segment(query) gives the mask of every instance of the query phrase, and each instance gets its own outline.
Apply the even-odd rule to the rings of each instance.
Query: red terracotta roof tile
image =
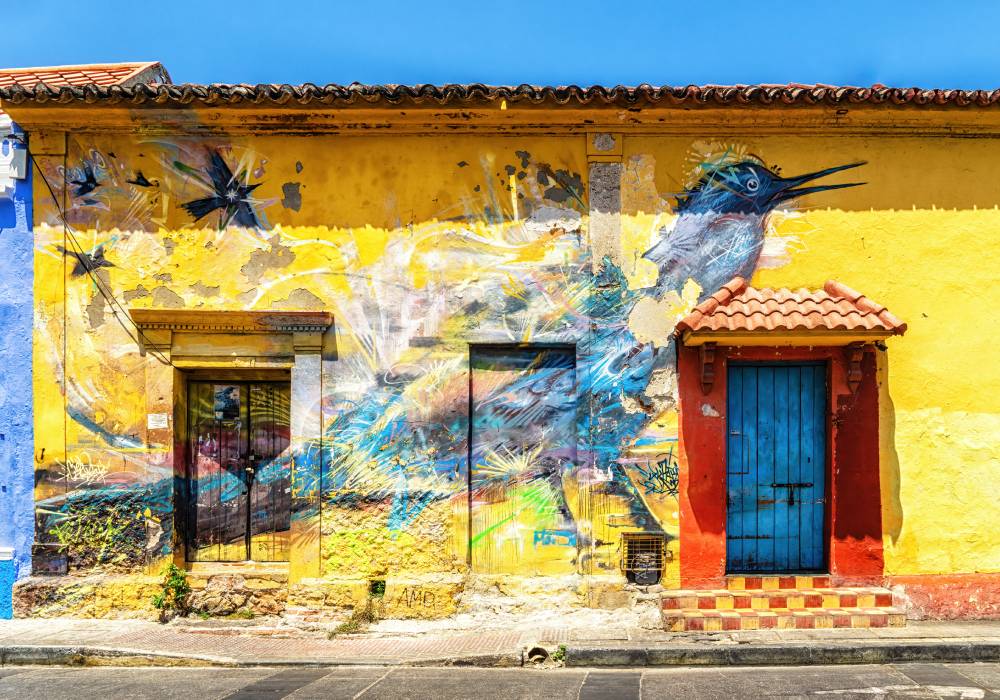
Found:
[[[20,87],[30,89],[41,83],[52,89],[58,88],[91,85],[103,86],[169,83],[169,77],[159,62],[132,62],[128,63],[80,65],[0,69],[0,88]]]
[[[420,105],[472,105],[505,102],[568,108],[609,106],[624,107],[657,105],[706,108],[748,106],[775,108],[819,105],[852,107],[860,104],[894,107],[904,106],[937,109],[946,106],[977,108],[992,108],[1000,104],[1000,90],[970,90],[899,88],[876,85],[868,87],[790,84],[653,86],[648,84],[633,86],[497,86],[480,84],[410,85],[368,85],[356,83],[350,85],[278,84],[189,84],[169,85],[167,80],[158,85],[103,86],[99,85],[49,85],[37,90],[22,83],[11,85],[0,84],[0,99],[13,103],[39,102],[103,104],[113,105],[125,102],[132,106],[146,103],[180,105],[192,104],[225,105],[248,103],[259,105]]]
[[[736,277],[699,305],[676,326],[675,333],[722,332],[825,331],[880,331],[890,334],[904,334],[907,325],[882,306],[854,290],[838,282],[828,281],[820,291],[758,288],[749,287],[745,279]]]

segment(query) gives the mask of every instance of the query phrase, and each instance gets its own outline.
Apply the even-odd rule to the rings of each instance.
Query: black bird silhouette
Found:
[[[135,185],[141,187],[153,187],[154,183],[148,180],[140,170],[136,172],[135,178],[126,180],[127,183]]]
[[[104,267],[114,267],[115,265],[105,259],[104,245],[97,247],[91,254],[83,251],[69,251],[61,247],[58,249],[65,255],[72,255],[77,261],[72,271],[72,276],[78,276],[95,271],[99,268]]]
[[[97,181],[92,167],[88,164],[84,164],[83,169],[83,179],[70,180],[70,184],[75,185],[74,196],[83,196],[93,191],[99,187],[101,183]]]
[[[223,218],[219,228],[225,228],[233,219],[239,226],[250,227],[258,227],[259,223],[249,197],[250,193],[262,184],[247,184],[245,170],[239,176],[235,176],[218,151],[211,151],[209,165],[205,170],[211,181],[213,196],[182,203],[182,207],[197,221],[216,210],[221,210]],[[192,170],[178,162],[178,167],[185,171]]]

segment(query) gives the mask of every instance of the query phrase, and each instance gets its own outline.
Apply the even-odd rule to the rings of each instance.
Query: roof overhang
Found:
[[[472,132],[583,132],[593,131],[679,133],[809,133],[868,134],[881,131],[904,135],[971,135],[1000,133],[1000,91],[975,91],[775,85],[654,87],[567,87],[456,85],[191,85],[141,84],[125,87],[16,87],[0,89],[0,103],[26,130],[224,133],[267,132],[287,133]]]
[[[795,332],[775,331],[756,331],[748,332],[726,331],[685,331],[680,336],[681,343],[686,346],[699,346],[710,342],[720,346],[812,347],[837,346],[845,346],[857,343],[871,343],[885,340],[895,334],[884,331],[818,331],[808,330]]]

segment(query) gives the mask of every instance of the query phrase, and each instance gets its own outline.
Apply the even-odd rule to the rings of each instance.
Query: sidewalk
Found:
[[[1000,661],[1000,621],[964,622],[911,622],[903,628],[811,630],[775,630],[755,632],[676,633],[612,626],[586,627],[553,625],[553,618],[545,619],[546,626],[530,627],[530,619],[506,629],[448,631],[437,625],[405,625],[405,633],[383,624],[382,630],[328,639],[325,631],[257,621],[208,620],[165,625],[136,620],[87,620],[62,618],[0,621],[0,665],[43,664],[70,665],[213,665],[230,666],[339,665],[445,665],[518,666],[529,663],[529,651],[538,646],[554,654],[562,645],[566,666],[737,665],[786,665],[901,662],[910,661]]]

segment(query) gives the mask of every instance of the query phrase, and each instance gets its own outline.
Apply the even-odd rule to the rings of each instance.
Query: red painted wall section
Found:
[[[826,361],[828,368],[828,518],[826,527],[831,576],[835,585],[862,585],[881,584],[883,569],[879,475],[878,394],[874,348],[867,348],[862,360],[862,382],[854,393],[847,384],[847,360],[843,348],[747,347],[718,348],[714,362],[715,380],[707,394],[702,389],[699,349],[680,346],[678,352],[680,407],[680,448],[682,460],[680,475],[680,558],[681,586],[688,588],[711,588],[723,586],[725,574],[726,538],[726,372],[727,361]]]
[[[703,393],[700,376],[700,357],[698,348],[678,346],[678,362],[679,416],[680,421],[679,446],[682,461],[679,468],[680,528],[680,567],[681,585],[685,588],[713,588],[721,586],[725,573],[726,541],[726,434],[726,375],[723,362],[717,357],[715,361],[715,380],[709,394]]]
[[[893,590],[896,599],[907,611],[909,617],[916,619],[1000,619],[1000,573],[979,573],[973,574],[939,575],[911,575],[887,577],[885,584]]]
[[[879,468],[879,425],[878,392],[874,348],[869,348],[862,357],[862,382],[853,395],[846,384],[845,362],[831,362],[833,417],[831,505],[830,571],[835,585],[880,585],[884,568],[882,540],[881,503]]]

